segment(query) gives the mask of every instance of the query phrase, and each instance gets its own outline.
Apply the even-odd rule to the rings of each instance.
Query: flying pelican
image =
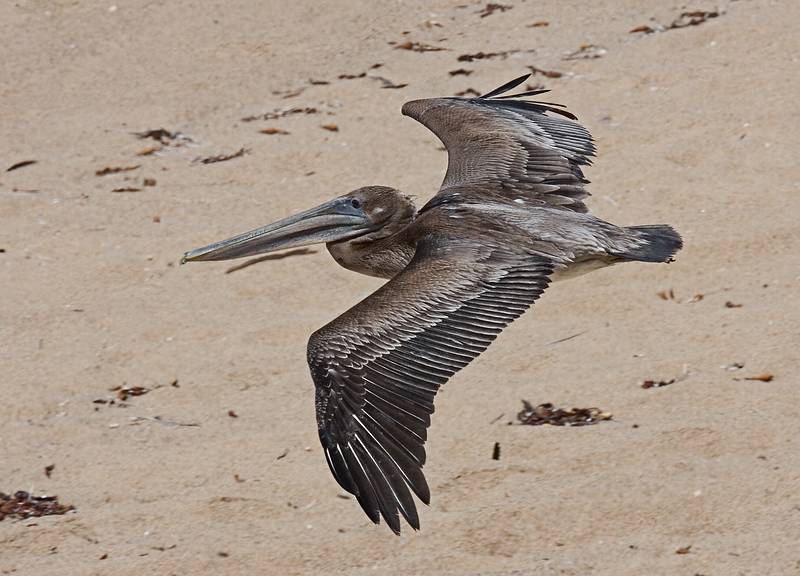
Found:
[[[431,495],[422,470],[426,457],[424,446],[437,389],[482,352],[504,328],[531,306],[552,280],[621,262],[669,262],[682,245],[681,237],[668,225],[619,227],[588,214],[583,199],[587,197],[582,169],[596,152],[591,135],[562,105],[522,99],[547,92],[540,90],[504,95],[527,79],[527,74],[477,98],[444,97],[406,102],[401,112],[423,124],[441,140],[448,152],[448,169],[438,193],[418,211],[411,199],[392,187],[365,186],[311,209],[266,226],[186,253],[181,262],[225,260],[324,242],[339,265],[359,273],[390,279],[379,289],[309,337],[307,357],[315,387],[316,415],[319,435],[330,470],[341,488],[354,495],[369,518],[378,525],[381,515],[393,532],[400,534],[400,515],[416,530],[420,525],[412,492],[427,505]]]

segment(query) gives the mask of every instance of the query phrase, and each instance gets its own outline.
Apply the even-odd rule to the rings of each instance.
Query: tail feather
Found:
[[[675,253],[683,247],[682,237],[669,225],[642,225],[625,228],[634,238],[645,242],[618,255],[627,259],[648,262],[671,262]]]

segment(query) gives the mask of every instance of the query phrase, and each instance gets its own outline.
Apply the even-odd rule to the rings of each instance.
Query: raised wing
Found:
[[[415,530],[420,527],[412,492],[424,503],[429,503],[429,489],[422,471],[426,456],[424,445],[438,387],[485,350],[503,328],[523,313],[546,288],[553,264],[540,256],[471,240],[427,236],[419,241],[414,259],[407,268],[370,296],[312,335],[308,349],[308,359],[316,389],[316,412],[320,438],[331,471],[342,488],[354,495],[370,519],[377,524],[381,515],[394,532],[400,533],[400,514]]]
[[[524,195],[527,200],[565,207],[580,212],[587,210],[582,200],[589,195],[583,186],[587,182],[580,167],[589,164],[595,150],[591,135],[572,115],[554,104],[523,100],[519,98],[541,94],[547,90],[530,91],[510,96],[501,96],[527,79],[527,74],[479,98],[437,98],[411,101],[403,105],[402,113],[422,123],[438,136],[448,151],[448,167],[438,197],[446,197],[455,187],[468,187],[472,190],[481,189],[488,195],[500,195],[513,199]],[[567,118],[547,114],[556,113]]]

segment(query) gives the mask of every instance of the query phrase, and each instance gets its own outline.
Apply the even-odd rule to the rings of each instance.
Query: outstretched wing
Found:
[[[595,152],[592,137],[585,127],[575,121],[575,117],[555,104],[524,100],[519,98],[541,94],[547,90],[536,90],[510,96],[501,96],[527,79],[527,74],[479,98],[439,98],[409,101],[402,108],[402,113],[422,123],[438,136],[448,151],[448,168],[439,193],[432,202],[438,203],[455,187],[468,187],[472,190],[481,189],[485,195],[498,195],[514,198],[524,196],[528,200],[559,206],[582,212],[587,210],[582,200],[589,195],[583,185],[587,183],[580,166],[588,165]],[[554,113],[567,118],[547,114]]]
[[[545,289],[553,266],[549,260],[517,249],[486,245],[485,240],[456,239],[430,235],[419,241],[415,256],[406,269],[360,303],[312,335],[308,348],[308,360],[316,387],[316,412],[319,434],[330,469],[341,487],[354,495],[370,519],[378,523],[381,515],[395,533],[400,533],[400,514],[415,530],[420,527],[412,492],[427,505],[430,493],[422,469],[426,456],[424,447],[435,395],[441,385],[486,349],[504,327],[523,313]]]

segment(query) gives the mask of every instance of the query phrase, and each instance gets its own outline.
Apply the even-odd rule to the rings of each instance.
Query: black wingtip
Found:
[[[511,99],[538,95],[550,92],[550,89],[537,89],[535,90],[529,90],[518,94],[498,96],[494,99]]]
[[[574,121],[578,120],[577,116],[565,109],[563,104],[534,101],[530,101],[518,100],[521,98],[543,94],[551,91],[547,89],[541,89],[529,90],[516,94],[511,94],[501,95],[507,92],[518,86],[531,77],[531,73],[519,77],[477,98],[479,100],[488,100],[486,99],[513,101],[538,107],[544,111],[556,113]]]
[[[532,74],[528,73],[513,80],[479,97],[479,98],[484,99],[491,98],[504,93],[516,87],[528,79]]]

